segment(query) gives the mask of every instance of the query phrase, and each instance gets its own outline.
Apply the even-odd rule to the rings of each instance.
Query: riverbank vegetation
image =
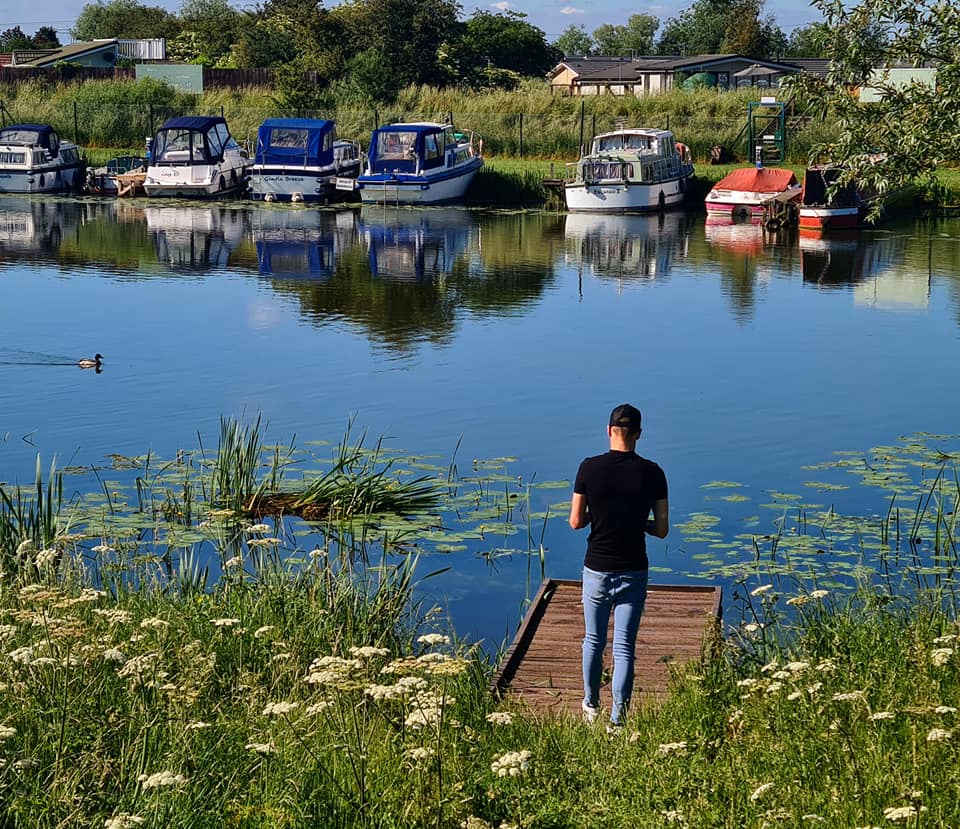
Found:
[[[960,821],[960,804],[955,797],[960,698],[960,629],[956,617],[956,459],[946,438],[923,435],[812,467],[810,487],[835,499],[845,488],[829,476],[851,474],[893,496],[879,515],[856,518],[788,493],[767,493],[775,525],[725,535],[723,519],[699,512],[678,526],[689,549],[706,548],[702,574],[730,583],[724,644],[710,663],[675,667],[670,698],[636,704],[622,733],[569,718],[543,718],[487,693],[492,664],[482,650],[457,640],[429,597],[429,554],[419,546],[383,543],[388,514],[341,513],[353,544],[329,522],[311,526],[239,515],[209,482],[245,479],[224,469],[237,460],[230,448],[258,443],[254,426],[221,440],[217,453],[183,453],[171,462],[116,456],[99,492],[64,503],[61,471],[40,472],[30,488],[3,487],[0,503],[0,816],[9,825],[171,826],[556,827],[662,827],[952,825]],[[488,525],[516,520],[531,539],[537,525],[518,508],[524,492],[499,461],[435,467],[425,459],[398,456],[398,466],[432,476],[463,513],[472,501]],[[282,486],[310,454],[263,444],[262,463],[242,487]],[[705,488],[730,506],[750,501],[739,483],[718,480]],[[202,542],[212,562],[209,572],[197,554]]]

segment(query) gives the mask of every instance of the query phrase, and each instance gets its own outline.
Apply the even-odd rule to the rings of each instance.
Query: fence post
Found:
[[[591,139],[596,135],[596,115],[595,112],[592,116]]]
[[[155,125],[154,107],[151,102],[149,105],[149,133],[151,138],[155,134],[154,123]]]
[[[523,136],[523,114],[522,111],[519,115],[519,157],[522,159],[524,155]]]
[[[79,137],[78,126],[78,120],[77,103],[74,99],[73,104],[74,135],[74,143],[80,144],[81,142]]]
[[[666,125],[665,129],[669,131],[670,127],[670,116],[668,113],[666,116]]]
[[[375,109],[374,112],[374,128],[375,130],[379,128],[379,113],[377,109]]]
[[[585,108],[585,102],[582,98],[581,102],[580,119],[580,134],[578,150],[578,154],[582,154],[584,143],[584,130]]]
[[[221,117],[225,117],[223,104],[221,104],[220,109],[220,113]]]

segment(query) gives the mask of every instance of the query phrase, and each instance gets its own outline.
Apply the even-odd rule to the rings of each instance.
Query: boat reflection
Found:
[[[690,232],[690,217],[682,211],[672,211],[667,213],[634,215],[571,213],[566,216],[564,229],[567,255],[572,256],[577,263],[589,266],[595,275],[605,277],[630,277],[651,279],[667,275],[677,259],[683,260],[688,255]]]
[[[153,242],[159,261],[173,269],[197,272],[227,267],[232,251],[242,242],[247,230],[248,212],[244,209],[216,204],[200,205],[162,204],[156,205],[152,203],[143,209],[149,236]]]
[[[849,286],[877,276],[897,263],[903,257],[904,243],[899,237],[868,234],[853,230],[826,235],[801,233],[799,243],[801,255],[801,266],[804,282],[822,287],[836,287]]]
[[[42,256],[53,254],[59,249],[64,236],[75,233],[84,218],[84,206],[74,200],[61,200],[48,197],[42,201],[36,197],[28,196],[4,195],[0,200],[0,254],[20,258],[26,255]]]
[[[433,210],[364,206],[360,212],[359,228],[360,236],[367,247],[371,274],[376,277],[385,277],[400,281],[418,280],[450,274],[467,251],[474,222],[469,212],[462,210]]]
[[[258,269],[261,274],[277,277],[297,277],[328,278],[333,275],[338,254],[357,242],[357,227],[356,214],[354,210],[325,211],[292,207],[274,207],[254,211],[251,216],[251,235],[256,248]]]

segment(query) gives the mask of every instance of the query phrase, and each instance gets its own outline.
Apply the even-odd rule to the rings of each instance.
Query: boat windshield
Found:
[[[157,162],[207,161],[207,154],[203,134],[195,130],[175,128],[159,130],[153,149],[153,155]]]
[[[596,152],[607,152],[627,150],[643,150],[650,149],[652,145],[650,136],[639,134],[627,133],[598,137],[597,142]]]
[[[21,128],[5,128],[0,130],[0,144],[9,144],[36,145],[41,143],[40,138],[40,132],[36,130]]]
[[[416,134],[411,131],[379,131],[376,141],[375,154],[377,158],[384,160],[409,160],[415,157]]]

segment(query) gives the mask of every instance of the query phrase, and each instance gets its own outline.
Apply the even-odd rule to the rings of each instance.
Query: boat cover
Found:
[[[334,121],[319,119],[287,118],[274,118],[265,120],[258,129],[258,136],[255,157],[255,164],[280,165],[294,163],[305,166],[322,166],[331,164],[333,160],[332,142],[324,138],[334,130]]]
[[[787,169],[750,167],[734,170],[722,179],[715,185],[714,189],[725,190],[762,193],[781,192],[798,183],[796,177],[793,172]]]
[[[0,144],[30,144],[50,150],[52,154],[56,155],[59,142],[56,131],[50,125],[32,124],[15,124],[0,128]]]

